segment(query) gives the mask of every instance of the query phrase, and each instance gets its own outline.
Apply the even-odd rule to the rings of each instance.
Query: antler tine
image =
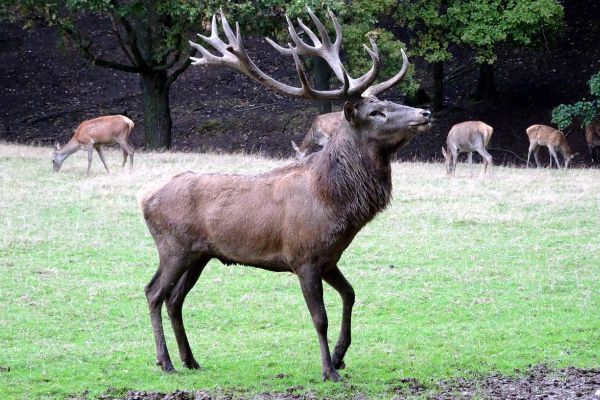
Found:
[[[351,88],[349,94],[352,96],[361,95],[361,97],[367,97],[362,94],[371,86],[375,80],[379,72],[380,66],[379,53],[378,48],[374,39],[370,37],[370,41],[372,48],[371,50],[368,46],[363,44],[364,49],[370,56],[372,61],[372,65],[369,71],[360,77],[356,79],[352,80]]]
[[[221,23],[222,21],[223,30],[230,44],[235,44],[238,40],[238,39],[234,34],[230,27],[222,9],[220,9]]]
[[[336,34],[336,38],[334,44],[333,42],[333,47],[339,52],[341,48],[343,34],[342,33],[342,29],[337,18],[333,12],[329,9],[328,8],[328,13],[333,23]]]
[[[376,96],[385,91],[389,89],[399,83],[405,76],[408,70],[410,64],[407,56],[403,49],[401,49],[402,59],[403,57],[403,62],[401,70],[394,76],[388,80],[375,85],[371,86],[364,92],[363,91],[362,97]]]
[[[266,41],[279,52],[285,55],[292,55],[292,53],[290,49],[281,46],[269,38],[267,37],[265,37]]]
[[[288,30],[295,44],[298,46],[299,41],[302,45],[298,48],[297,48],[299,55],[314,55],[314,54],[304,51],[308,48],[312,48],[315,52],[317,47],[321,46],[321,43],[317,36],[306,26],[300,18],[297,19],[298,23],[302,30],[306,32],[313,42],[314,46],[311,46],[305,43],[300,39],[291,22],[288,16],[286,14],[286,19],[288,23]],[[286,55],[290,55],[292,54],[290,49],[279,45],[268,37],[265,37],[266,41],[279,52]]]
[[[312,41],[314,45],[314,47],[318,47],[321,46],[321,42],[319,39],[308,26],[306,26],[300,18],[297,18],[297,21],[301,29],[309,36]]]
[[[324,26],[313,12],[311,8],[307,6],[307,10],[309,14],[310,17],[317,28],[318,32],[321,37],[322,45],[323,47],[327,48],[331,47],[332,44],[328,34]]]

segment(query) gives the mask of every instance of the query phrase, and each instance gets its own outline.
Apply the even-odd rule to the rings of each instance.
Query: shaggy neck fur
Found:
[[[347,130],[341,134],[335,135],[315,159],[313,165],[313,170],[316,176],[319,195],[326,205],[330,205],[340,229],[359,229],[363,226],[388,205],[391,199],[391,169],[388,158],[371,149],[373,145],[369,146]]]

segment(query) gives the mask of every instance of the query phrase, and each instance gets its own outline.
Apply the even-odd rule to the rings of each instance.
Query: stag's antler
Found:
[[[339,56],[342,40],[342,31],[335,15],[329,11],[336,33],[336,41],[332,43],[323,25],[309,7],[308,13],[319,31],[320,39],[299,19],[300,26],[313,41],[313,46],[306,44],[300,39],[289,18],[286,17],[291,38],[295,45],[290,44],[285,48],[268,39],[266,40],[283,54],[292,55],[300,81],[301,87],[290,86],[274,79],[263,72],[248,56],[244,48],[238,24],[236,22],[236,34],[232,31],[222,11],[220,13],[223,30],[227,38],[228,43],[223,42],[219,37],[216,16],[212,16],[211,37],[197,35],[223,55],[219,56],[212,54],[199,44],[190,41],[190,45],[199,50],[203,57],[199,58],[192,58],[193,64],[224,66],[238,70],[262,84],[276,91],[291,95],[295,97],[327,100],[344,99],[359,96],[375,95],[397,83],[405,74],[408,64],[406,57],[403,51],[404,63],[402,71],[389,81],[371,86],[376,78],[379,71],[379,53],[374,40],[370,39],[372,48],[364,46],[373,63],[371,69],[364,75],[356,79],[350,77],[344,67]],[[337,77],[344,85],[338,89],[325,91],[319,91],[310,87],[303,64],[298,56],[314,56],[323,58],[329,65]]]
[[[309,36],[313,43],[313,47],[301,40],[291,21],[287,15],[288,30],[295,45],[294,49],[298,55],[305,56],[317,56],[325,59],[331,67],[336,76],[341,80],[344,72],[343,66],[339,58],[342,40],[342,31],[338,21],[334,14],[329,9],[328,11],[336,32],[336,41],[332,44],[328,35],[323,25],[309,7],[307,7],[308,12],[321,36],[321,41],[308,26],[307,27],[299,17],[297,20],[298,24],[303,31]],[[349,77],[350,83],[349,96],[355,96],[360,95],[363,97],[375,96],[381,93],[395,85],[403,79],[408,69],[409,61],[403,49],[401,49],[403,60],[403,64],[402,68],[398,74],[386,81],[375,85],[369,86],[375,79],[378,73],[379,68],[377,47],[374,41],[370,37],[370,41],[378,60],[373,59],[373,52],[365,45],[365,49],[374,61],[372,68],[364,75],[357,79],[353,79]],[[279,45],[269,38],[265,38],[271,45],[282,54],[292,55],[290,48],[286,48]]]

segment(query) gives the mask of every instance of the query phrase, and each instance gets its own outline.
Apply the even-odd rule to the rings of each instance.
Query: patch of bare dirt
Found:
[[[477,399],[494,400],[578,400],[600,400],[600,369],[580,369],[571,367],[559,370],[552,370],[542,364],[514,376],[495,374],[474,379],[461,379],[438,383],[435,388],[427,387],[413,378],[406,378],[399,381],[397,387],[391,390],[389,397],[396,400],[413,399],[448,400],[473,400]],[[264,400],[316,400],[321,398],[311,393],[303,393],[303,387],[293,387],[286,392],[264,393],[251,396],[241,396],[223,393],[213,393],[201,390],[195,391],[177,391],[169,393],[152,392],[123,389],[110,389],[98,398],[102,400]],[[355,394],[354,399],[369,399],[366,395]],[[80,396],[75,396],[71,399],[87,399],[85,392]]]

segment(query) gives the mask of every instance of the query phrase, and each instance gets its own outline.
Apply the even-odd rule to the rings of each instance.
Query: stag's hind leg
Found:
[[[182,363],[186,368],[193,369],[197,369],[201,367],[194,357],[186,335],[182,315],[182,308],[186,297],[197,281],[207,263],[211,257],[201,257],[200,259],[192,263],[189,268],[183,274],[175,286],[169,294],[166,300],[166,306],[177,342]]]
[[[337,267],[327,272],[323,275],[323,279],[339,293],[342,299],[343,307],[342,321],[341,326],[340,335],[334,349],[332,356],[332,361],[334,368],[338,370],[346,367],[343,359],[351,343],[351,314],[355,299],[355,293],[350,283],[345,278],[341,272]]]
[[[164,372],[172,372],[174,369],[167,348],[163,328],[161,311],[164,301],[184,273],[189,262],[186,262],[184,258],[180,257],[164,256],[161,254],[159,268],[151,280],[145,288],[145,292],[149,308],[151,321],[154,333],[157,354],[156,359],[156,364],[161,366]]]

